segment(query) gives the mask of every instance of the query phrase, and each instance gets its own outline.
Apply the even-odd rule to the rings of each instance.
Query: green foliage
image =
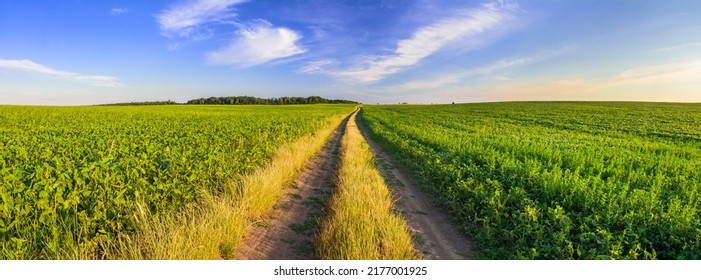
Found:
[[[99,106],[137,106],[158,105],[177,105],[178,103],[174,101],[170,100],[166,100],[168,101],[154,101],[134,102],[120,103],[104,104],[96,105]]]
[[[463,221],[466,229],[477,242],[482,258],[538,259],[701,259],[701,104],[570,102],[519,102],[426,106],[366,106],[361,117],[378,141],[424,184],[426,191]]]
[[[304,104],[358,104],[357,102],[348,100],[334,99],[330,100],[319,96],[301,97],[291,97],[269,98],[261,98],[249,96],[233,96],[229,97],[214,97],[193,99],[188,101],[187,104],[202,104],[235,105],[281,105]]]
[[[103,258],[104,245],[122,235],[129,235],[135,231],[134,217],[139,201],[153,213],[167,213],[195,205],[203,194],[219,193],[240,176],[269,161],[279,146],[314,132],[334,116],[349,112],[354,106],[342,105],[305,105],[301,106],[249,106],[243,107],[201,106],[78,107],[50,107],[0,106],[0,212],[0,259]]]

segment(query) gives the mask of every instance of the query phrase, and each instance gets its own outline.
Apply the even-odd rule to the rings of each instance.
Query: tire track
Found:
[[[402,213],[414,237],[414,246],[422,255],[423,259],[442,259],[449,260],[474,259],[472,242],[460,231],[460,227],[450,220],[450,216],[446,212],[436,208],[429,197],[422,191],[406,176],[399,171],[379,145],[370,138],[368,130],[357,117],[356,122],[361,132],[373,151],[377,165],[388,186],[392,187],[397,200],[397,210]]]
[[[314,250],[313,241],[325,207],[335,187],[334,180],[339,162],[339,149],[342,136],[349,118],[354,112],[347,117],[336,129],[320,152],[311,159],[292,185],[285,191],[270,213],[255,223],[255,227],[251,229],[242,243],[236,250],[235,259],[266,260],[286,260],[317,259]]]

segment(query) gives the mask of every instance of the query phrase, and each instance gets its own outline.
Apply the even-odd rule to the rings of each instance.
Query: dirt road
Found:
[[[443,259],[448,260],[473,259],[474,257],[471,241],[460,231],[460,227],[451,221],[447,213],[435,207],[428,196],[421,190],[408,178],[398,170],[389,157],[369,136],[367,128],[358,120],[358,126],[374,152],[377,165],[388,186],[392,187],[397,200],[397,208],[404,216],[414,236],[416,249],[420,251],[423,259]]]
[[[292,186],[288,188],[266,218],[257,222],[256,227],[252,229],[234,254],[236,259],[253,259],[262,260],[281,259],[285,260],[316,259],[312,242],[321,218],[321,214],[334,189],[334,182],[339,158],[338,153],[340,142],[348,119],[347,117],[334,132],[329,140],[318,154],[308,162],[304,170],[300,173]]]
[[[305,169],[298,177],[293,186],[287,189],[280,200],[266,218],[258,221],[234,254],[236,259],[316,259],[313,242],[323,212],[334,189],[334,180],[338,169],[340,141],[345,130],[348,118],[335,131],[326,145],[307,165]],[[428,197],[394,166],[390,159],[380,146],[369,138],[367,129],[358,120],[358,126],[374,152],[377,164],[386,182],[392,189],[397,199],[397,210],[403,214],[414,237],[415,247],[424,259],[470,259],[474,257],[471,242],[460,232],[459,227],[452,223],[445,212],[435,208]]]

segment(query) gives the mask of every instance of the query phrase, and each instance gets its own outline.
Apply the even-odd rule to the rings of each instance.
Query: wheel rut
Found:
[[[287,260],[318,259],[314,251],[313,241],[325,207],[335,187],[334,181],[338,167],[340,142],[350,115],[336,129],[320,152],[310,160],[292,185],[286,189],[280,199],[266,216],[255,222],[255,226],[248,233],[234,255],[234,259],[265,260]]]
[[[416,184],[401,172],[377,143],[370,138],[369,131],[357,117],[356,122],[361,132],[373,151],[378,168],[385,179],[387,185],[391,187],[397,200],[396,207],[398,211],[402,213],[413,236],[415,249],[419,251],[423,259],[434,259],[451,260],[474,259],[473,246],[471,241],[463,234],[458,225],[453,222],[447,212],[435,207],[428,195],[418,188]]]
[[[292,185],[287,189],[273,208],[266,216],[256,222],[236,251],[234,259],[265,260],[290,260],[317,259],[313,243],[329,200],[335,189],[335,181],[340,161],[339,152],[342,138],[351,115],[359,113],[356,111],[347,117],[336,129],[320,152],[311,159]],[[474,259],[472,242],[461,232],[460,227],[451,220],[448,213],[434,206],[429,197],[415,185],[413,181],[399,171],[380,146],[369,137],[369,131],[357,117],[356,122],[361,133],[372,149],[379,170],[392,190],[397,200],[396,210],[402,214],[414,238],[414,246],[423,259]]]

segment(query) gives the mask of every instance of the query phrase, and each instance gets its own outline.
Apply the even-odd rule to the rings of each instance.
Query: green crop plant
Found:
[[[364,106],[361,118],[378,142],[413,175],[430,195],[463,222],[466,232],[476,242],[481,258],[517,259],[701,259],[701,123],[701,104],[589,102],[507,102],[499,103],[423,106]]]
[[[133,235],[137,227],[135,219],[144,211],[163,217],[196,206],[205,198],[226,191],[226,186],[271,160],[278,147],[315,132],[331,119],[352,111],[354,105],[299,105],[295,106],[208,106],[60,107],[0,106],[0,255],[0,259],[83,259],[108,258],[106,245],[123,236]]]

